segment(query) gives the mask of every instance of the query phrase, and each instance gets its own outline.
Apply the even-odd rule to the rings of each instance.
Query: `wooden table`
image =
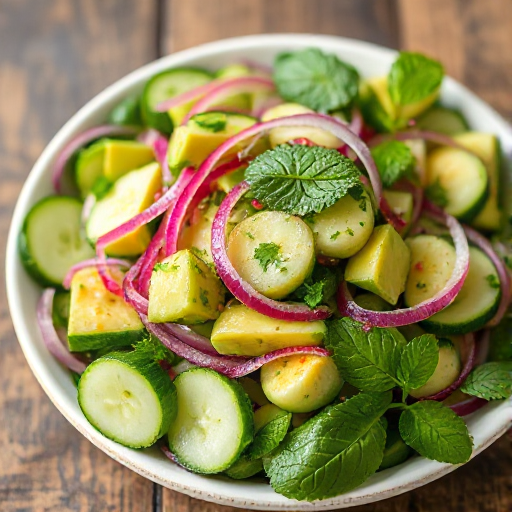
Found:
[[[333,34],[367,40],[390,47],[423,51],[442,60],[449,74],[462,81],[506,116],[512,117],[512,0],[85,0],[0,0],[0,240],[5,240],[15,200],[30,169],[46,143],[78,108],[109,84],[143,64],[165,54],[218,38],[266,32],[301,32]],[[3,284],[0,288],[0,332],[2,348],[0,360],[0,511],[113,511],[234,512],[238,509],[208,504],[162,488],[119,465],[89,443],[58,412],[40,388],[25,361],[12,330]],[[416,491],[373,505],[356,508],[354,512],[413,511],[511,512],[512,508],[512,455],[510,438],[505,437],[460,470]]]

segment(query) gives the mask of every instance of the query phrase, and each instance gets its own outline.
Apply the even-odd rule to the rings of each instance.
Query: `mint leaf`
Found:
[[[227,476],[233,479],[244,479],[249,478],[263,471],[263,461],[260,459],[256,459],[252,460],[243,454],[235,463],[224,472]]]
[[[328,328],[325,343],[326,348],[333,352],[333,358],[343,378],[352,385],[363,391],[386,391],[400,385],[397,376],[397,371],[400,361],[402,349],[406,343],[405,339],[397,329],[391,328],[385,329],[375,328],[365,331],[362,324],[346,317],[328,322],[327,323]]]
[[[419,102],[423,100],[436,91],[440,86],[442,82],[444,74],[444,70],[441,64],[437,61],[430,59],[422,54],[406,52],[401,52],[399,56],[392,65],[388,78],[388,86],[390,95],[393,102],[397,105],[407,105]]]
[[[177,356],[163,345],[158,338],[150,334],[148,337],[134,344],[133,347],[137,352],[145,354],[151,359],[158,363],[161,361],[165,361],[172,366],[177,362]]]
[[[509,398],[512,394],[512,361],[502,361],[486,363],[476,368],[471,372],[461,388],[461,391],[467,394],[488,400]]]
[[[316,264],[312,273],[300,287],[295,290],[294,296],[304,301],[310,308],[314,308],[320,304],[325,303],[336,293],[338,281],[335,273],[330,270],[326,267]]]
[[[251,192],[258,201],[273,210],[283,211],[290,214],[304,216],[313,212],[317,213],[330,206],[347,194],[349,190],[355,187],[361,189],[360,178],[360,172],[352,160],[345,157],[335,150],[315,146],[291,145],[284,144],[261,154],[250,163],[245,172],[245,179],[251,186]]]
[[[391,402],[391,393],[383,394],[359,394],[343,403],[327,408],[300,427],[288,434],[273,458],[264,461],[266,473],[274,490],[289,498],[310,501],[332,497],[348,491],[360,485],[378,469],[382,460],[386,436],[384,425],[381,418]]]
[[[359,87],[359,75],[355,68],[339,59],[334,54],[327,54],[316,48],[309,48],[300,51],[279,54],[275,59],[273,78],[280,96],[286,100],[299,103],[317,111],[326,112],[344,108],[350,105],[357,96]]]
[[[438,364],[439,356],[438,344],[435,336],[431,334],[425,334],[413,339],[403,348],[397,373],[398,378],[406,390],[415,389],[424,385],[433,374]]]
[[[429,185],[425,189],[425,196],[433,202],[439,206],[444,208],[448,205],[449,201],[446,189],[441,185],[439,178],[437,180]]]
[[[261,430],[257,432],[252,443],[247,449],[246,453],[249,459],[255,459],[260,458],[268,454],[278,446],[287,434],[291,421],[292,417],[291,413],[289,413],[275,418],[264,426]]]
[[[422,456],[441,462],[456,464],[467,462],[470,458],[472,453],[472,441],[465,423],[456,413],[439,402],[427,400],[412,404],[400,415],[399,428],[402,439]]]
[[[371,152],[376,165],[382,180],[383,186],[387,188],[391,187],[396,181],[409,174],[413,170],[414,162],[414,157],[409,147],[401,141],[392,140],[380,144],[372,148]]]
[[[280,247],[273,242],[268,243],[260,243],[258,247],[254,251],[254,258],[258,260],[260,265],[264,272],[267,272],[269,266],[272,265],[278,267],[281,265],[282,261],[280,254]]]

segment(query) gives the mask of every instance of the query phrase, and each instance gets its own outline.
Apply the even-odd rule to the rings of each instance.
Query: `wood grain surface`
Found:
[[[135,68],[162,55],[220,38],[267,32],[298,32],[323,33],[358,38],[388,46],[423,51],[442,60],[448,70],[506,116],[512,116],[512,2],[508,0],[95,0],[0,0],[0,244],[5,240],[15,199],[35,159],[59,127],[84,103],[103,88]],[[0,340],[3,352],[0,361],[0,511],[104,511],[233,512],[240,510],[206,503],[159,487],[120,466],[86,441],[58,412],[40,388],[24,360],[10,323],[3,274],[0,292]],[[416,491],[383,502],[352,509],[356,512],[512,512],[512,454],[510,438],[505,437],[458,471]],[[0,263],[3,269],[5,251],[1,248]]]

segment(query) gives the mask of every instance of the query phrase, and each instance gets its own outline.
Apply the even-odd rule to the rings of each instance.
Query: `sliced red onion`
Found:
[[[174,454],[170,450],[167,446],[161,444],[160,448],[163,454],[172,462],[187,471],[190,472],[186,467],[182,465]]]
[[[52,319],[53,301],[55,293],[55,289],[51,288],[46,288],[43,292],[38,303],[36,314],[39,328],[41,332],[44,344],[51,354],[61,363],[69,369],[80,374],[84,372],[86,368],[86,364],[75,357],[70,353],[67,347],[63,344],[56,331]]]
[[[423,321],[448,306],[458,294],[463,285],[469,269],[469,246],[463,228],[455,218],[440,210],[427,201],[424,201],[424,212],[436,220],[446,224],[452,237],[455,246],[456,256],[453,272],[443,289],[432,297],[412,307],[385,312],[380,312],[364,309],[356,304],[345,281],[342,282],[338,291],[338,307],[342,315],[350,317],[371,327],[397,327]]]
[[[238,94],[260,92],[271,92],[275,89],[275,85],[271,79],[259,76],[243,76],[241,77],[227,78],[212,88],[200,99],[194,104],[183,120],[182,124],[186,124],[191,117],[199,113],[207,111],[212,105],[220,103],[222,100]]]
[[[449,397],[453,392],[460,388],[475,365],[477,351],[476,347],[475,338],[473,333],[468,333],[463,338],[463,344],[460,348],[461,350],[461,359],[464,361],[464,365],[459,376],[456,381],[446,388],[433,395],[421,398],[420,400],[429,400],[442,401]]]
[[[232,210],[238,201],[250,187],[245,181],[233,188],[220,205],[212,225],[212,240],[211,244],[212,254],[218,275],[231,293],[246,306],[267,316],[283,320],[296,321],[310,321],[328,318],[332,314],[328,307],[323,306],[313,309],[304,304],[289,304],[270,299],[257,291],[248,283],[242,279],[228,258],[226,250],[226,226]]]
[[[91,194],[88,194],[85,200],[82,208],[81,217],[81,222],[83,226],[85,226],[89,218],[93,208],[96,202],[96,197],[94,194],[90,193]]]
[[[78,263],[72,266],[69,270],[63,282],[63,286],[65,289],[69,289],[71,285],[72,280],[75,274],[79,271],[85,268],[91,267],[97,265],[97,261],[95,258],[91,258]],[[110,266],[115,266],[127,268],[130,268],[131,264],[129,261],[123,259],[113,258],[109,258],[105,260],[105,265]]]
[[[285,101],[279,96],[275,95],[271,95],[267,97],[262,97],[258,102],[258,97],[253,105],[253,108],[251,114],[255,118],[260,119],[266,111],[277,106],[282,104]]]
[[[511,279],[505,264],[495,251],[490,241],[474,229],[468,226],[464,226],[464,230],[469,241],[470,241],[480,248],[488,257],[496,268],[500,282],[501,296],[497,312],[493,318],[488,322],[487,326],[492,327],[498,325],[506,312],[510,303],[511,291]]]
[[[140,133],[137,137],[137,141],[147,146],[152,147],[157,140],[162,137],[162,133],[155,129],[151,128]]]
[[[169,143],[168,138],[161,136],[153,142],[153,148],[155,155],[155,157],[160,166],[162,171],[162,175],[163,183],[166,188],[170,186],[174,180],[169,168],[167,157],[167,152]]]
[[[356,134],[360,136],[363,130],[364,122],[363,117],[360,110],[358,109],[353,109],[352,114],[352,118],[349,124],[350,129]]]
[[[64,148],[59,155],[54,165],[52,180],[55,191],[59,194],[61,193],[61,180],[66,168],[66,164],[75,152],[96,139],[107,136],[122,135],[136,135],[137,129],[128,126],[106,125],[102,125],[87,130],[73,138]]]
[[[463,401],[447,406],[451,409],[459,416],[463,417],[468,415],[476,411],[487,404],[488,402],[481,398],[475,397],[471,397]]]
[[[212,152],[199,168],[186,189],[178,200],[169,222],[170,227],[167,236],[166,255],[176,253],[176,244],[190,205],[198,189],[223,156],[241,142],[256,135],[277,127],[304,126],[318,128],[328,131],[351,147],[364,165],[368,172],[376,200],[388,220],[400,229],[404,224],[403,220],[396,216],[382,196],[382,185],[378,171],[368,148],[357,135],[352,132],[348,126],[329,116],[313,113],[291,116],[275,119],[266,122],[258,123],[240,132],[229,139]]]

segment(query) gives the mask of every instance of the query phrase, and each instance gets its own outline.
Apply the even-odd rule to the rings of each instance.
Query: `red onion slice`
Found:
[[[225,99],[238,94],[258,92],[272,92],[275,88],[273,81],[271,79],[259,76],[244,76],[224,79],[222,83],[218,83],[207,92],[200,100],[195,103],[183,120],[182,124],[186,124],[190,118],[196,114],[207,111],[211,106],[220,102]]]
[[[87,130],[73,138],[64,148],[59,155],[54,165],[52,180],[55,191],[59,194],[61,193],[61,180],[65,170],[67,163],[74,153],[85,145],[101,137],[117,135],[135,135],[138,130],[132,127],[112,125],[102,125]]]
[[[430,400],[441,401],[446,399],[455,391],[462,386],[462,385],[475,365],[477,351],[476,347],[475,338],[473,333],[469,333],[464,336],[463,341],[463,346],[461,346],[461,357],[465,362],[460,374],[456,381],[446,388],[433,395],[421,398],[420,400]]]
[[[470,397],[469,399],[447,406],[451,409],[459,416],[463,417],[468,415],[478,410],[489,402],[481,398],[477,397]]]
[[[363,117],[360,110],[356,108],[352,110],[352,118],[349,124],[350,129],[356,134],[360,136],[363,130],[364,122]]]
[[[63,282],[63,286],[65,289],[69,289],[71,285],[72,280],[75,274],[79,271],[85,268],[96,266],[98,262],[95,258],[92,258],[78,263],[72,266],[68,272]],[[109,258],[105,260],[105,265],[110,266],[118,266],[126,268],[130,268],[131,264],[129,261],[123,259],[113,258]]]
[[[84,372],[86,368],[86,364],[75,357],[69,352],[68,348],[64,345],[59,337],[53,324],[52,317],[53,301],[55,293],[55,289],[51,288],[46,288],[43,292],[38,303],[37,310],[37,321],[45,345],[49,352],[61,363],[69,369],[80,374]]]
[[[455,218],[442,211],[427,201],[424,201],[424,212],[436,220],[446,224],[450,232],[455,246],[456,256],[453,272],[444,288],[431,298],[410,308],[398,309],[387,312],[378,312],[364,309],[356,304],[348,289],[347,283],[343,280],[338,291],[338,308],[343,316],[348,316],[371,327],[396,327],[419,322],[428,318],[448,306],[458,294],[463,285],[469,269],[469,246],[463,228]]]
[[[248,283],[242,279],[228,258],[226,251],[226,226],[232,210],[238,201],[250,188],[248,183],[244,181],[232,189],[222,202],[214,219],[212,227],[212,239],[211,246],[213,259],[219,276],[232,294],[248,307],[272,318],[293,321],[310,321],[328,318],[332,314],[328,307],[322,306],[312,310],[306,304],[288,304],[270,299],[258,292]]]
[[[297,115],[275,119],[266,122],[258,123],[240,132],[226,141],[210,154],[200,167],[190,182],[187,188],[178,200],[169,222],[169,230],[167,235],[166,256],[176,252],[176,243],[190,205],[199,188],[222,157],[241,142],[256,135],[264,133],[270,129],[280,127],[306,126],[322,129],[328,131],[348,145],[356,153],[368,172],[376,200],[388,220],[400,229],[404,224],[403,220],[396,216],[382,196],[382,185],[379,174],[368,147],[347,125],[331,117],[320,114],[313,113]]]
[[[487,326],[490,327],[496,326],[500,322],[507,310],[510,302],[511,290],[511,280],[505,264],[495,251],[490,241],[474,229],[468,226],[464,226],[464,230],[469,241],[470,241],[480,248],[488,257],[496,268],[500,283],[501,297],[497,312],[493,318],[488,322]]]

